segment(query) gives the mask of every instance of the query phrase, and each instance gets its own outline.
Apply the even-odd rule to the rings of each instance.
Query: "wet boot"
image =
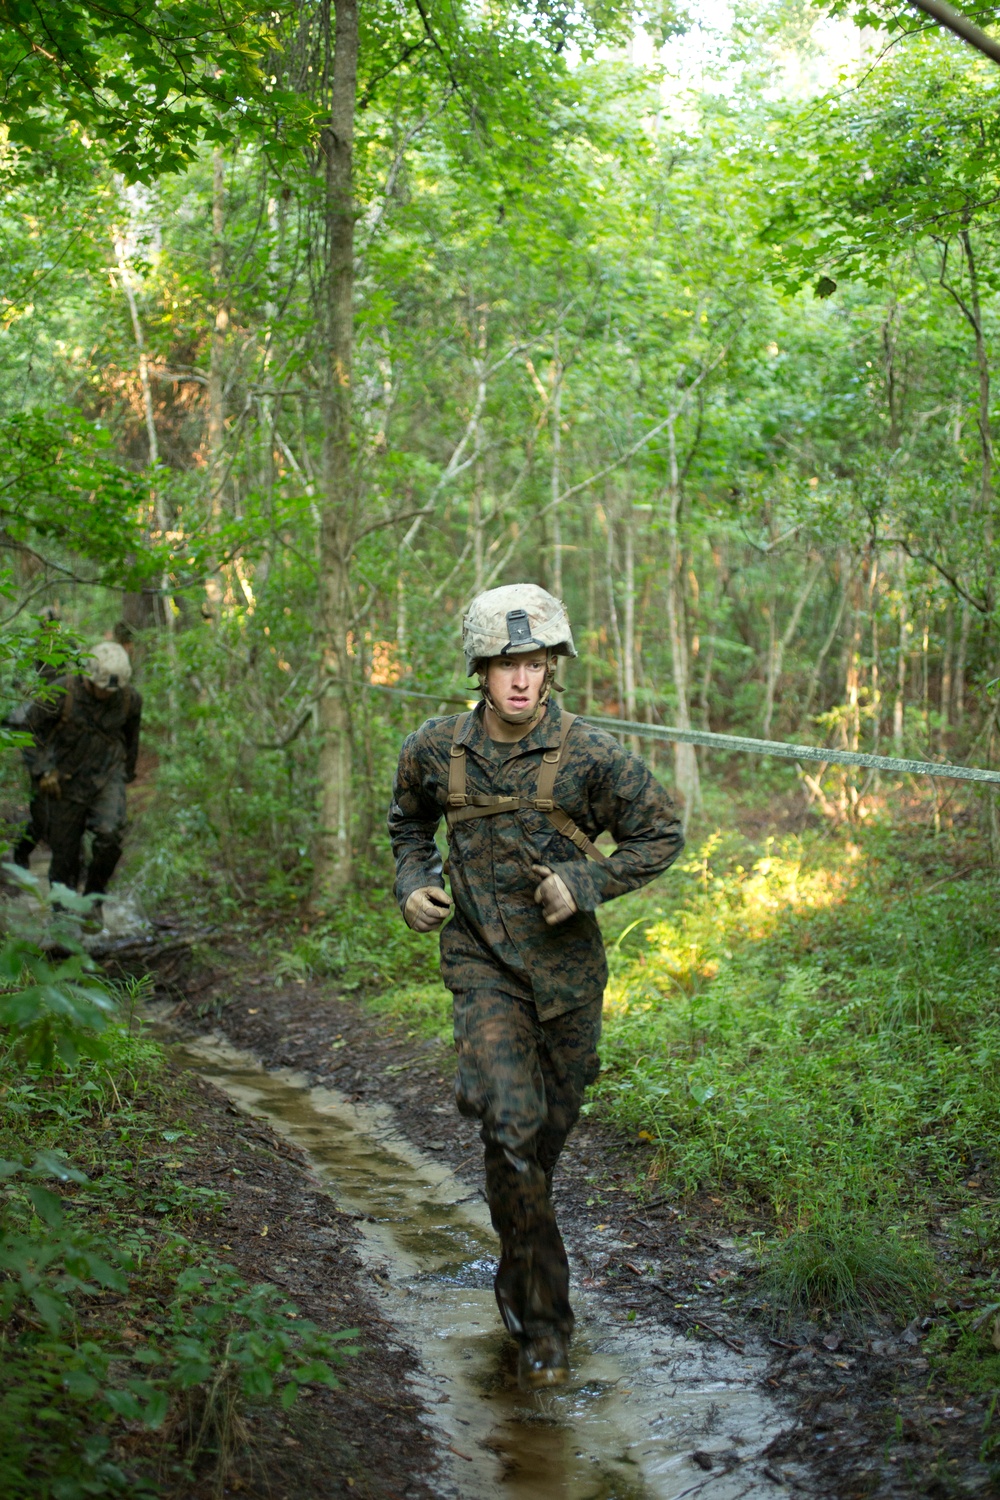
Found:
[[[568,1339],[563,1333],[555,1332],[539,1337],[522,1340],[520,1347],[518,1366],[518,1383],[521,1389],[529,1392],[553,1388],[564,1385],[569,1379]]]

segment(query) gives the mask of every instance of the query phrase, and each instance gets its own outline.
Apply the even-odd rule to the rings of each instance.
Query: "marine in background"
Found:
[[[674,862],[683,846],[682,828],[666,792],[644,764],[606,732],[563,711],[552,696],[558,656],[576,656],[565,606],[539,586],[521,583],[488,591],[474,600],[462,625],[467,672],[478,679],[482,701],[472,712],[426,721],[402,746],[389,816],[398,901],[408,926],[421,933],[441,929],[441,971],[453,997],[457,1108],[481,1121],[488,1203],[502,1251],[494,1288],[503,1322],[519,1344],[519,1382],[528,1390],[564,1384],[569,1374],[568,1345],[573,1326],[567,1259],[552,1200],[553,1174],[563,1146],[579,1115],[585,1088],[598,1076],[602,1001],[608,970],[595,910],[602,903],[648,882]],[[447,895],[435,834],[442,817],[447,818],[451,896]],[[609,856],[595,845],[606,830],[617,846]]]
[[[139,744],[142,707],[141,695],[131,684],[131,661],[124,647],[115,641],[100,641],[84,660],[84,672],[59,678],[18,717],[18,727],[30,731],[33,743],[22,751],[32,784],[29,825],[14,852],[14,861],[27,869],[34,845],[45,841],[52,852],[49,880],[76,890],[80,880],[85,833],[93,834],[83,893],[103,895],[120,858],[126,823],[126,784],[134,780]]]

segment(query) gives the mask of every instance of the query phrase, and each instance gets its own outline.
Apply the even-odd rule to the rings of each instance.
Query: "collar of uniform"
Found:
[[[485,728],[485,704],[481,703],[473,710],[458,737],[457,743],[465,745],[467,749],[485,756],[492,755],[498,750],[508,752],[508,756],[520,754],[533,750],[558,748],[560,743],[562,711],[550,696],[547,702],[546,711],[539,723],[521,740],[510,743],[491,740]]]

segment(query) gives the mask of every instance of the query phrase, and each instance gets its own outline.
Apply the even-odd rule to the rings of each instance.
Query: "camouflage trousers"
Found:
[[[502,1246],[495,1288],[500,1312],[509,1331],[521,1340],[572,1330],[568,1262],[552,1203],[552,1176],[562,1148],[579,1115],[584,1089],[598,1076],[602,996],[596,996],[578,1008],[547,1021],[539,1021],[534,1003],[491,989],[478,989],[454,995],[454,1031],[458,1062],[456,1097],[460,1113],[480,1119],[485,1152],[486,1191],[493,1224]]]
[[[126,796],[124,778],[111,778],[88,803],[53,797],[35,789],[30,806],[30,824],[14,851],[14,861],[27,869],[33,848],[40,842],[48,842],[52,855],[49,873],[50,883],[61,883],[75,891],[79,880],[85,832],[93,833],[93,843],[86,876],[85,893],[104,893],[120,857],[126,824]]]

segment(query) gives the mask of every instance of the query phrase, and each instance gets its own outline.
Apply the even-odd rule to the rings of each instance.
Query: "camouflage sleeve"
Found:
[[[24,712],[22,718],[22,726],[28,729],[38,739],[45,739],[61,716],[66,691],[64,687],[61,691],[54,691],[51,696],[32,700]]]
[[[394,783],[393,796],[388,816],[388,826],[392,850],[396,864],[395,895],[401,910],[412,892],[427,885],[444,887],[442,859],[435,841],[435,835],[441,816],[441,808],[425,789],[420,764],[420,731],[409,736],[402,747]]]
[[[30,731],[34,742],[22,750],[23,759],[31,777],[39,777],[57,768],[57,760],[54,730],[62,715],[66,689],[64,685],[61,690],[32,701],[25,708],[21,716],[21,722],[17,727]]]
[[[142,706],[142,696],[134,689],[130,689],[132,697],[128,716],[123,729],[125,745],[125,763],[126,781],[130,783],[134,780],[139,747]]]
[[[572,891],[580,911],[593,911],[600,903],[641,887],[666,870],[677,859],[684,845],[682,826],[669,795],[640,758],[624,750],[616,741],[602,735],[607,740],[589,788],[592,818],[599,829],[609,831],[618,846],[605,865],[592,860],[576,860],[553,867]]]

